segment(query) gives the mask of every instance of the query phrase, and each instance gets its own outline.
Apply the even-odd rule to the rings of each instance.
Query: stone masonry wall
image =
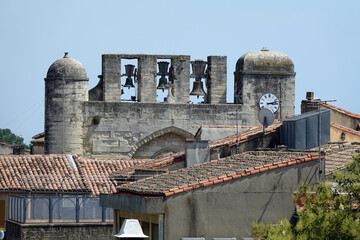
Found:
[[[105,155],[109,153],[119,157],[132,157],[141,146],[153,139],[167,133],[175,133],[186,138],[193,137],[201,125],[236,125],[236,105],[232,104],[190,104],[128,103],[84,102],[84,155]],[[241,117],[244,115],[239,105],[239,125],[259,125],[254,117],[248,118]],[[97,125],[92,125],[92,118],[96,115],[101,115],[101,122]],[[155,152],[146,154],[152,156]]]
[[[268,76],[264,75],[257,75],[243,75],[241,78],[241,82],[240,86],[242,86],[241,96],[242,96],[241,102],[243,103],[243,109],[247,114],[247,116],[241,116],[248,119],[253,118],[252,121],[256,123],[258,116],[253,112],[258,112],[259,108],[259,100],[263,94],[269,93],[273,93],[278,97],[281,102],[280,108],[275,114],[275,119],[280,119],[294,115],[295,93],[295,76],[277,75]]]
[[[6,226],[6,239],[11,240],[39,240],[37,239],[46,240],[77,240],[81,239],[92,240],[111,240],[113,235],[112,230],[113,228],[112,223],[93,223],[61,224],[21,224],[11,221],[7,221]]]
[[[174,74],[174,94],[175,102],[178,103],[188,103],[189,101],[190,86],[189,82],[190,74],[190,56],[181,55],[181,56],[172,59],[173,70]]]
[[[106,54],[102,55],[102,73],[103,83],[104,101],[111,102],[120,102],[121,100],[121,92],[120,94],[121,88],[121,57],[117,55],[113,54]]]
[[[138,96],[140,102],[156,103],[157,101],[156,95],[157,79],[157,58],[154,56],[148,55],[144,55],[139,58],[139,66],[138,71],[139,75],[138,82],[139,85]]]
[[[148,142],[141,147],[136,153],[133,157],[134,158],[154,158],[158,156],[159,155],[164,154],[170,152],[178,152],[185,149],[185,138],[186,137],[171,133],[167,133],[167,134],[161,136],[153,139],[152,141]]]
[[[207,84],[208,93],[208,97],[207,102],[211,104],[224,104],[226,103],[227,77],[227,57],[225,56],[208,56],[208,60],[209,78]]]
[[[45,89],[45,97],[46,101],[45,108],[45,153],[65,153],[82,154],[82,145],[83,107],[82,103],[88,100],[88,81],[58,80],[46,80]]]

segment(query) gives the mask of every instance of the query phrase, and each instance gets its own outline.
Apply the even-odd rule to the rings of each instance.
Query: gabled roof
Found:
[[[0,142],[0,146],[1,145],[7,146],[12,148],[13,146],[14,145],[10,145],[4,142]]]
[[[324,145],[321,146],[321,151],[325,152],[325,174],[326,176],[330,175],[336,170],[344,169],[346,164],[352,160],[355,152],[360,151],[360,143],[353,143],[341,142],[339,143],[331,143]],[[317,150],[317,148],[313,148],[313,150]]]
[[[32,139],[37,139],[46,137],[45,136],[45,132],[40,132],[42,133],[39,133],[33,136]]]
[[[322,106],[338,112],[348,116],[354,118],[360,119],[360,115],[355,113],[353,113],[351,112],[338,107],[334,106],[322,101],[319,101]]]
[[[0,190],[37,191],[57,191],[61,190],[65,192],[85,192],[89,190],[83,183],[78,169],[73,169],[65,155],[0,155]]]
[[[130,193],[139,195],[168,196],[182,192],[187,191],[220,183],[274,169],[293,165],[318,159],[318,155],[313,151],[253,151],[239,154],[222,159],[212,161],[186,168],[143,179],[130,183],[122,185],[117,188],[119,193]]]
[[[360,131],[357,131],[351,128],[349,128],[345,126],[343,126],[339,124],[332,122],[331,121],[330,126],[340,130],[347,133],[358,136],[360,136]]]

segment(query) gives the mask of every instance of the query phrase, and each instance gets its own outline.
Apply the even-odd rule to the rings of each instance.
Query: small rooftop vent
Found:
[[[70,165],[73,169],[76,169],[77,168],[73,158],[72,155],[66,155],[68,161]]]
[[[306,98],[308,101],[312,101],[314,98],[314,92],[306,92]]]

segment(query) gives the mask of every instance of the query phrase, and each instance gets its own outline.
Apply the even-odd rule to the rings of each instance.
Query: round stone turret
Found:
[[[249,122],[243,122],[244,125],[258,123],[257,116],[259,109],[260,111],[259,101],[262,96],[267,93],[270,93],[274,95],[278,98],[280,105],[279,109],[274,114],[277,119],[281,119],[285,117],[289,117],[294,115],[295,94],[295,80],[294,63],[288,55],[277,51],[270,51],[266,48],[261,49],[263,50],[249,52],[241,56],[236,63],[234,87],[234,101],[243,105],[243,110],[250,116],[246,119],[254,119]]]
[[[81,80],[88,80],[85,68],[83,66],[80,62],[68,56],[68,52],[65,52],[65,54],[63,58],[57,60],[52,64],[48,70],[46,79],[62,79]]]
[[[289,56],[283,53],[276,51],[270,51],[266,48],[261,49],[263,50],[257,51],[252,51],[245,54],[240,57],[236,64],[236,71],[241,71],[245,73],[256,73],[263,74],[261,73],[274,74],[294,74],[294,66],[293,62]]]
[[[45,80],[45,153],[50,154],[62,154],[66,153],[73,154],[83,154],[83,103],[88,100],[88,79],[85,68],[80,62],[68,56],[66,52],[64,57],[55,61],[48,70]]]

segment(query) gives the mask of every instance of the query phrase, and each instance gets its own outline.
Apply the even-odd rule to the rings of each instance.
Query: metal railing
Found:
[[[68,195],[64,196],[45,196],[27,195],[23,196],[17,195],[9,195],[9,219],[21,223],[67,223],[72,222],[76,223],[85,222],[111,222],[113,219],[113,212],[111,208],[107,208],[99,206],[99,198],[95,197],[76,195],[72,196]]]

